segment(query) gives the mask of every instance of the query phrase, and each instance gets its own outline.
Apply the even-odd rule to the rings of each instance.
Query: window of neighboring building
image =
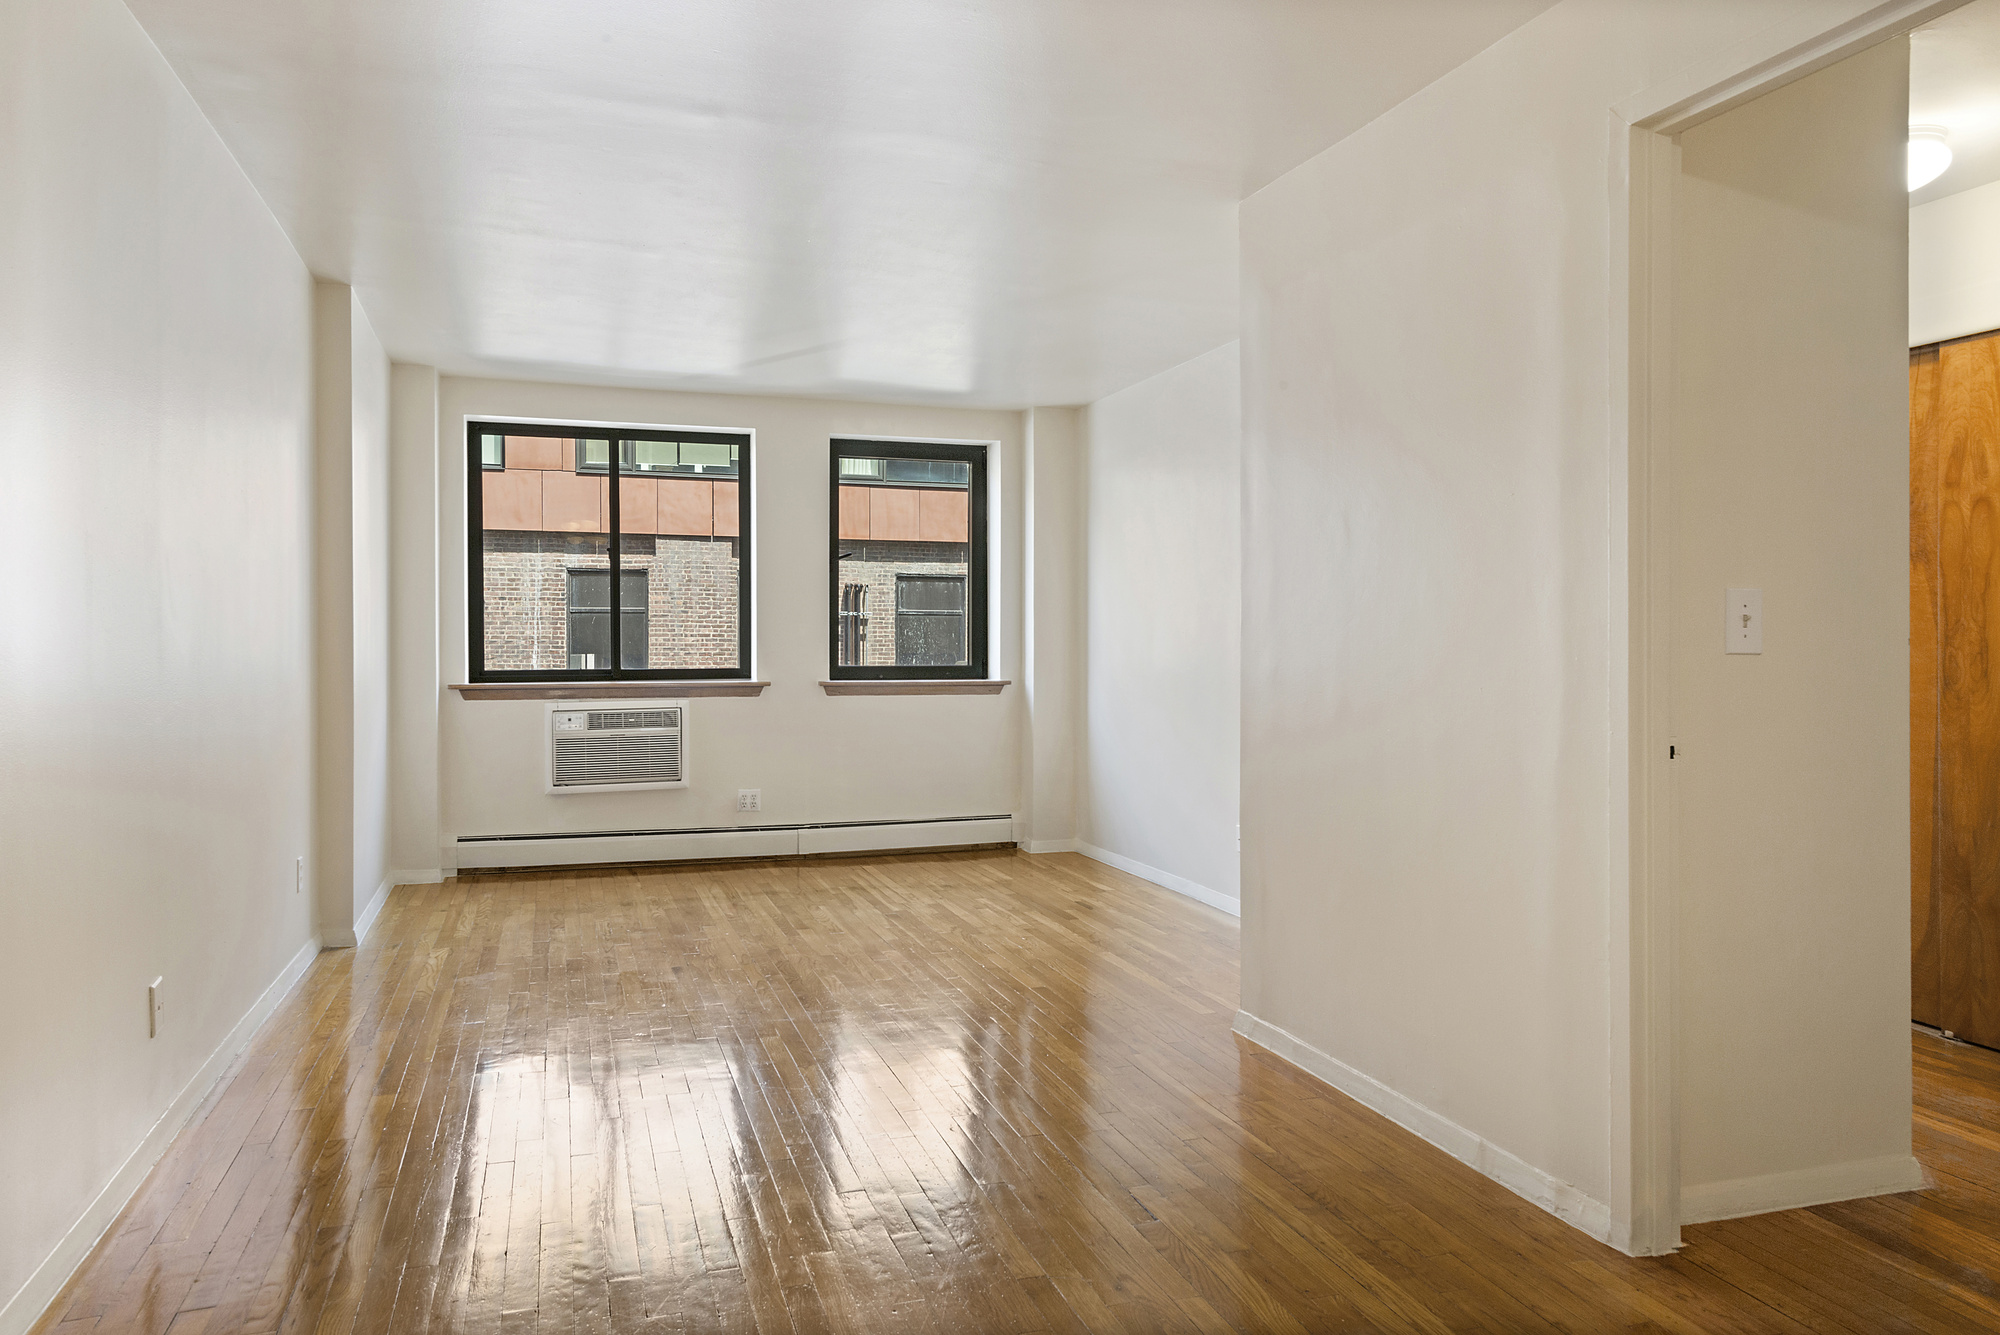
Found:
[[[831,675],[834,679],[983,678],[987,676],[986,449],[980,446],[839,439],[832,446],[833,589]]]
[[[585,428],[475,421],[468,426],[470,673],[473,681],[748,677],[749,671],[749,433],[621,429],[594,434]]]

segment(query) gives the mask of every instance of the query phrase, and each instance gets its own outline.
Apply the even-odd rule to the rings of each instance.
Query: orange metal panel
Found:
[[[542,472],[506,470],[482,473],[482,522],[485,529],[539,531],[543,517]]]
[[[843,485],[839,489],[838,537],[842,539],[856,539],[865,540],[870,537],[869,487]]]
[[[574,471],[574,442],[570,439],[559,439],[559,471]]]
[[[652,534],[658,532],[658,479],[621,476],[619,490],[620,494],[619,513],[621,531],[625,533]]]
[[[680,478],[657,479],[658,497],[658,532],[671,535],[706,536],[713,534],[714,485],[711,481]]]
[[[967,542],[969,530],[969,492],[956,490],[919,491],[919,538],[923,541],[948,542]]]
[[[507,470],[556,470],[563,467],[561,441],[554,437],[531,436],[508,436],[505,441]]]
[[[607,532],[608,528],[602,496],[605,486],[605,479],[552,471],[543,475],[543,527],[549,531],[588,532]]]
[[[740,523],[739,504],[739,483],[718,481],[713,484],[714,493],[713,506],[714,523],[713,530],[715,536],[739,536]]]
[[[919,511],[918,494],[915,490],[899,488],[870,488],[870,537],[876,541],[916,541],[919,534]]]

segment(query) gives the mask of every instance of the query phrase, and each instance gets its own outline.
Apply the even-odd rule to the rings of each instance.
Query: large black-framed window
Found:
[[[743,431],[550,425],[481,420],[467,423],[469,676],[473,682],[659,680],[750,677],[751,433]]]
[[[829,673],[832,680],[985,679],[988,675],[987,447],[975,445],[835,438],[830,449],[831,572]]]

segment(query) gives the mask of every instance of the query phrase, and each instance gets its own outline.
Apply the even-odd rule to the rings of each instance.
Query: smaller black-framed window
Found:
[[[504,434],[482,433],[479,438],[481,467],[484,470],[505,471],[505,438]]]
[[[985,679],[988,675],[987,446],[838,438],[831,442],[830,497],[831,562],[829,674],[833,680]]]

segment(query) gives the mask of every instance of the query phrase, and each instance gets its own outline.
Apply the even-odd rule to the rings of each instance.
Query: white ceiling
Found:
[[[2000,0],[1974,0],[1911,34],[1910,123],[1943,125],[1948,130],[1954,163],[1936,181],[1909,196],[1913,206],[2000,180]]]
[[[465,374],[1014,406],[1089,401],[1227,341],[1237,330],[1236,202],[1549,7],[1547,0],[446,0],[128,0],[317,273],[352,282],[392,355]]]

